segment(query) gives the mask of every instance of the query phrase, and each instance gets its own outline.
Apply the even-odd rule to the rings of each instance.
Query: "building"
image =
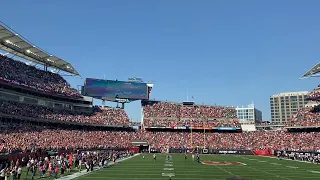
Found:
[[[251,124],[258,123],[262,122],[262,112],[259,110],[255,108],[254,104],[251,104],[246,107],[237,107],[236,109],[237,117],[239,120],[241,124]]]
[[[272,122],[277,123],[283,123],[291,119],[293,115],[295,115],[296,114],[298,110],[304,108],[308,101],[306,101],[307,95],[310,93],[306,91],[302,91],[300,92],[290,92],[277,94],[270,97],[271,117]]]

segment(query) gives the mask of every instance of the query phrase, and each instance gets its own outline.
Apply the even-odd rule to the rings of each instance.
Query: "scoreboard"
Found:
[[[146,83],[140,82],[129,82],[125,81],[109,80],[96,79],[90,78],[86,78],[84,85],[83,92],[84,90],[84,95],[96,98],[103,99],[124,99],[143,100],[147,100],[148,98],[148,87]]]

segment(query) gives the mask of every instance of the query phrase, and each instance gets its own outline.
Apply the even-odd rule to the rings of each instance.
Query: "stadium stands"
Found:
[[[233,121],[227,120],[221,120],[217,121],[211,120],[203,120],[195,119],[181,120],[161,119],[152,120],[148,119],[144,119],[144,124],[145,126],[154,127],[169,127],[176,126],[174,127],[189,126],[194,126],[213,127],[240,127],[238,120],[231,120]]]
[[[0,113],[19,116],[34,118],[38,118],[50,120],[71,122],[84,123],[102,125],[114,125],[129,126],[129,119],[127,113],[123,109],[113,108],[106,108],[102,109],[98,107],[93,108],[93,113],[87,113],[81,112],[62,109],[52,109],[42,106],[33,105],[20,103],[9,101],[0,100]]]
[[[268,149],[303,151],[320,151],[320,132],[306,132],[292,133],[283,129],[276,131],[256,131],[256,128],[247,126],[248,132],[220,132],[198,132],[204,128],[219,127],[241,127],[237,118],[235,108],[218,106],[196,105],[184,105],[180,103],[149,101],[142,103],[143,109],[143,127],[168,127],[161,130],[144,129],[135,131],[95,129],[94,125],[126,126],[141,125],[136,122],[129,122],[129,117],[123,109],[107,107],[101,108],[96,106],[92,108],[92,112],[80,112],[68,105],[69,109],[62,107],[58,107],[53,103],[52,107],[45,106],[44,101],[36,101],[32,104],[21,103],[24,97],[16,96],[18,100],[8,101],[0,98],[0,153],[12,153],[16,151],[29,151],[67,149],[125,148],[132,147],[133,140],[147,141],[150,146],[163,152],[170,148],[188,148],[203,147],[215,149],[245,150]],[[5,83],[11,85],[16,85],[26,88],[30,88],[38,92],[61,96],[76,99],[81,97],[78,91],[72,88],[60,75],[46,71],[41,70],[10,58],[0,55],[0,83]],[[302,108],[285,126],[320,126],[320,106]],[[56,122],[73,122],[80,123],[81,127],[68,123],[71,127],[61,126],[48,122],[40,122],[44,119]],[[309,98],[314,100],[320,98],[320,87],[309,93]],[[199,127],[199,131],[193,132],[186,128],[175,131],[173,127]],[[260,124],[261,129],[270,124]],[[60,101],[64,102],[66,98],[61,99],[52,102]],[[1,115],[12,116],[12,118],[2,117]],[[39,121],[33,123],[29,118]],[[17,121],[13,116],[19,116]],[[150,95],[151,88],[148,89]]]
[[[193,148],[197,146],[218,149],[241,149],[246,150],[261,149],[265,149],[318,151],[320,150],[320,132],[304,133],[292,133],[285,131],[254,131],[239,133],[217,133],[207,132],[205,135],[201,132],[165,132],[141,130],[135,131],[109,131],[88,129],[76,127],[65,128],[50,124],[43,125],[33,124],[22,122],[10,122],[0,120],[0,152],[9,152],[42,149],[83,149],[117,147],[132,147],[131,140],[138,140],[147,141],[151,147],[159,149],[163,151],[168,148]],[[197,105],[187,106],[178,103],[160,102],[151,102],[143,105],[144,126],[162,126],[166,127],[179,126],[226,127],[240,127],[238,120],[236,118],[236,112],[234,108],[215,106]],[[10,101],[0,100],[0,113],[17,116],[37,119],[38,120],[46,120],[83,123],[95,125],[105,125],[128,126],[132,125],[127,115],[123,109],[94,107],[90,113],[76,111],[21,103]],[[76,90],[71,88],[69,84],[59,75],[49,72],[43,71],[1,55],[0,58],[0,80],[49,93],[62,95],[75,98],[81,96]],[[319,120],[320,110],[319,106],[302,109],[287,125],[290,126],[309,126],[320,125]],[[310,97],[317,97],[317,91],[310,93]]]
[[[144,126],[168,126],[166,127],[174,126],[204,126],[217,127],[221,126],[228,127],[239,127],[239,123],[236,117],[236,109],[232,108],[217,106],[207,106],[203,105],[187,106],[177,103],[161,102],[152,102],[147,104],[143,104],[144,116]]]
[[[29,66],[22,62],[11,59],[6,56],[0,55],[0,81],[17,85],[20,85],[26,88],[31,88],[38,91],[43,92],[49,93],[55,95],[61,95],[72,98],[80,98],[81,96],[79,92],[75,89],[71,88],[69,84],[60,75],[46,71],[41,70],[36,68],[32,66]]]
[[[190,148],[198,146],[203,147],[204,145],[211,148],[216,149],[241,149],[245,150],[264,149],[270,148],[272,149],[295,150],[307,150],[314,151],[319,150],[320,146],[320,133],[289,133],[285,131],[253,131],[255,132],[237,133],[207,133],[204,139],[203,133],[192,133],[192,138],[191,137],[191,133],[183,133],[161,132],[155,133],[155,137],[157,140],[154,145],[158,148],[167,147],[173,147],[175,148],[186,147]],[[190,143],[193,138],[193,144]],[[164,138],[169,137],[171,138]]]
[[[35,150],[39,148],[44,149],[86,149],[108,147],[129,147],[130,137],[128,132],[96,131],[77,130],[63,129],[57,127],[49,126],[41,126],[33,125],[25,123],[10,123],[0,122],[0,142],[4,142],[2,148],[2,152],[7,151],[11,152],[18,150],[22,151],[27,150]]]
[[[287,126],[320,126],[320,105],[313,107],[307,107],[302,109],[298,111],[296,115],[294,115],[292,119],[288,122],[287,121]]]
[[[302,133],[290,133],[286,131],[258,131],[239,133],[206,133],[205,136],[201,133],[193,132],[155,132],[140,130],[135,132],[117,131],[86,130],[82,129],[66,129],[50,126],[44,126],[24,123],[6,122],[0,122],[0,151],[5,152],[20,151],[42,149],[82,149],[116,147],[131,147],[131,140],[141,140],[148,141],[151,147],[159,149],[163,151],[167,148],[193,148],[197,146],[203,147],[203,146],[215,149],[232,149],[245,150],[266,149],[268,148],[280,150],[293,150],[316,151],[320,150],[320,132]]]
[[[311,99],[319,99],[320,97],[320,85],[318,85],[318,87],[311,92],[309,93],[308,98]]]

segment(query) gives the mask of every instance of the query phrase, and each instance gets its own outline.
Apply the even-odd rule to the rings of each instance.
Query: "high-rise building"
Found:
[[[272,122],[279,123],[283,123],[291,119],[293,115],[295,115],[299,109],[300,109],[304,108],[308,101],[306,101],[307,95],[310,93],[306,91],[302,91],[300,92],[290,92],[277,94],[270,97],[271,117]]]
[[[262,112],[259,110],[255,108],[254,104],[251,104],[246,107],[237,107],[236,109],[237,117],[239,120],[241,124],[249,124],[260,123],[262,120]]]

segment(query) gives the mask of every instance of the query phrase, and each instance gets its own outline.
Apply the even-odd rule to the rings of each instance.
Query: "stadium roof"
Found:
[[[305,73],[300,79],[306,78],[309,77],[316,77],[320,76],[320,63],[317,64]]]
[[[30,61],[45,65],[49,67],[54,68],[76,75],[80,76],[80,74],[75,70],[71,64],[53,55],[52,55],[45,51],[37,47],[26,39],[15,32],[7,26],[0,22],[0,49]]]

